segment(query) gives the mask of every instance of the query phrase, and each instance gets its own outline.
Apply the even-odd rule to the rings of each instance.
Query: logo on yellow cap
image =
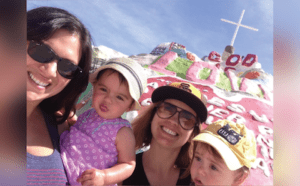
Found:
[[[181,83],[179,87],[180,88],[191,93],[192,92],[190,88],[189,89],[190,85],[185,83]]]
[[[203,98],[201,96],[201,92],[195,87],[191,84],[189,83],[187,83],[174,82],[169,85],[171,86],[176,87],[191,93],[198,97],[199,99]]]

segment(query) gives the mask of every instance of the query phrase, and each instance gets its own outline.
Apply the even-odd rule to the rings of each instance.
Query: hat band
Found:
[[[123,63],[113,62],[114,61],[110,62],[109,62],[104,65],[113,64],[117,64],[124,67],[125,68],[132,74],[138,83],[139,87],[140,96],[141,96],[143,92],[142,91],[143,87],[142,86],[141,80],[140,79],[133,69],[129,66]]]

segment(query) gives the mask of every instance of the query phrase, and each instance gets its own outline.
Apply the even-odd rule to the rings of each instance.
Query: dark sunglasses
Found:
[[[165,119],[171,118],[173,116],[178,112],[178,122],[183,129],[186,130],[190,130],[194,128],[196,126],[198,126],[198,121],[196,117],[191,113],[181,108],[167,102],[163,102],[157,106],[157,114],[160,118]],[[181,110],[179,111],[176,109],[180,108]]]
[[[69,60],[68,59],[60,58],[54,51],[51,47],[44,43],[40,42],[30,41],[27,52],[30,57],[36,61],[42,63],[49,63],[54,60],[57,60],[57,69],[60,75],[65,78],[70,79],[74,78],[76,76],[81,73],[82,73],[82,69],[78,66],[73,63]]]

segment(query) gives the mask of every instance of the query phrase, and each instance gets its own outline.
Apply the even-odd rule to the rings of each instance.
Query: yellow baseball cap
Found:
[[[253,131],[247,129],[244,124],[238,124],[231,121],[225,120],[221,120],[211,124],[193,139],[193,141],[198,141],[206,143],[210,145],[216,149],[219,153],[225,162],[228,168],[233,171],[238,169],[244,166],[248,167],[250,169],[253,163],[255,162],[257,153],[256,150],[256,144],[255,137]]]
[[[168,85],[159,87],[153,91],[152,96],[151,98],[153,103],[154,103],[165,100],[166,99],[176,99],[183,102],[189,106],[197,113],[197,117],[199,118],[201,123],[206,121],[207,117],[207,109],[206,107],[207,101],[205,97],[201,92],[201,91],[191,84],[190,83],[182,82],[174,82]]]

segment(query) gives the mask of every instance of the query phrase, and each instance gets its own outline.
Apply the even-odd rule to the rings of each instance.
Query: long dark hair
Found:
[[[57,118],[58,125],[59,124],[63,123],[68,117],[71,111],[75,111],[75,105],[80,95],[86,88],[88,84],[89,72],[91,67],[92,55],[92,39],[90,34],[81,21],[73,15],[67,11],[62,9],[51,7],[38,7],[40,8],[33,9],[27,12],[27,40],[41,41],[51,38],[54,33],[59,30],[63,29],[67,30],[71,33],[75,33],[79,35],[81,43],[81,49],[82,55],[78,65],[80,66],[83,72],[79,75],[72,79],[68,84],[61,92],[54,96],[46,99],[41,102],[39,106],[44,111],[51,114]],[[55,113],[60,110],[63,110],[63,116],[56,116]]]

